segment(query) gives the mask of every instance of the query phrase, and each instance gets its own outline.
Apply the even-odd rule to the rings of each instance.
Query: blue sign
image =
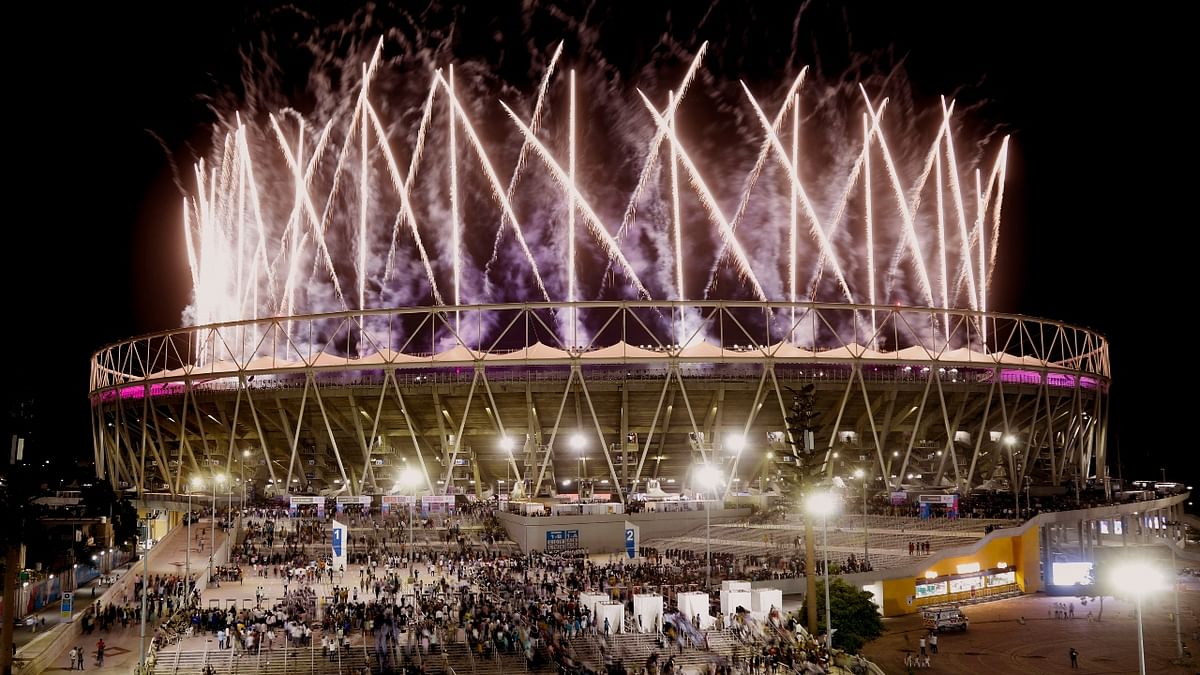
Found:
[[[333,527],[332,543],[333,553],[335,557],[339,557],[343,555],[342,551],[343,547],[342,535],[343,531],[340,527]]]
[[[546,535],[545,552],[554,552],[579,549],[579,530],[547,530]]]
[[[627,528],[625,531],[625,547],[627,555],[631,559],[636,557],[636,536],[634,528]]]
[[[63,592],[60,609],[62,619],[66,620],[70,620],[73,612],[73,592]]]

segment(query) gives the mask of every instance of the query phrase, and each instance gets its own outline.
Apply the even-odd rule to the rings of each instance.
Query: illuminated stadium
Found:
[[[944,102],[925,137],[886,137],[894,113],[864,90],[842,114],[841,137],[801,126],[805,75],[761,101],[745,87],[740,100],[753,127],[732,135],[719,156],[688,134],[689,88],[705,53],[703,47],[673,91],[577,104],[576,73],[557,70],[557,51],[531,100],[489,107],[486,125],[477,116],[482,104],[449,70],[434,72],[421,103],[393,123],[378,83],[388,75],[377,51],[342,104],[310,119],[290,110],[253,123],[232,115],[214,135],[213,154],[198,164],[182,216],[194,293],[183,328],[113,344],[95,353],[90,384],[97,472],[139,491],[181,493],[192,477],[218,470],[246,476],[256,494],[395,494],[404,467],[418,468],[422,493],[486,497],[515,491],[543,497],[582,490],[626,500],[653,485],[671,494],[695,489],[690,468],[707,462],[721,467],[728,493],[785,493],[804,439],[788,421],[798,394],[811,384],[814,440],[804,462],[807,472],[842,478],[862,468],[877,489],[1018,490],[1029,484],[1063,486],[1103,473],[1110,376],[1106,339],[1081,327],[989,311],[988,297],[999,245],[1007,139],[975,156],[956,156],[954,104]],[[637,157],[630,175],[608,179],[594,165]]]

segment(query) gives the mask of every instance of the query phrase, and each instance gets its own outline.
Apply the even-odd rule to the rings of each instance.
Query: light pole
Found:
[[[145,535],[142,541],[143,571],[141,588],[142,598],[142,603],[140,629],[140,635],[139,672],[145,673],[146,645],[146,628],[148,608],[148,585],[149,581],[148,566],[151,521],[159,516],[156,511],[148,511],[143,520],[145,527]]]
[[[711,464],[706,464],[697,469],[697,483],[708,491],[713,491],[720,484],[721,478],[719,470]],[[711,503],[705,500],[706,526],[706,592],[711,586]]]
[[[831,619],[830,588],[828,546],[828,530],[827,526],[828,516],[835,508],[833,497],[827,493],[818,492],[809,496],[807,504],[809,514],[820,515],[822,519],[825,598],[826,630],[826,649],[831,651],[833,630]]]
[[[209,574],[208,580],[211,583],[213,579],[213,569],[215,553],[215,530],[217,526],[217,487],[218,483],[224,483],[225,479],[224,474],[216,473],[213,477],[213,502],[210,532]]]
[[[511,437],[505,436],[501,438],[499,445],[506,454],[510,464],[506,468],[506,473],[515,467],[515,461],[513,458],[513,452],[515,445],[514,441]],[[518,481],[522,481],[522,476],[518,474],[514,476],[514,484]],[[526,495],[527,500],[531,495]]]
[[[1019,520],[1021,517],[1019,505],[1019,500],[1020,486],[1017,479],[1016,471],[1015,445],[1017,440],[1014,435],[1006,433],[1003,437],[1003,442],[1008,448],[1010,455],[1010,464],[1012,468],[1012,475],[1010,481],[1014,494],[1014,517]]]
[[[244,511],[246,506],[246,502],[247,490],[244,475],[244,468],[246,460],[250,455],[250,451],[248,449],[242,451],[242,458],[240,466],[241,472],[240,480],[242,488],[241,510]],[[239,522],[241,516],[239,514]]]
[[[578,494],[580,503],[582,503],[583,493],[583,482],[586,477],[586,457],[582,454],[586,443],[584,436],[579,433],[575,433],[569,438],[569,446],[579,454],[579,463],[577,467],[579,469],[578,484]]]
[[[864,558],[863,562],[865,567],[869,562],[868,537],[869,537],[867,521],[867,482],[866,473],[862,468],[856,469],[854,476],[862,480],[863,504],[863,520],[864,542]]]
[[[412,574],[414,540],[413,535],[414,506],[415,500],[416,486],[419,480],[418,472],[414,469],[409,467],[402,472],[399,478],[399,482],[403,486],[411,489],[411,499],[409,502],[409,520],[408,524],[409,534],[409,547],[408,564],[410,578]]]
[[[1184,657],[1183,645],[1181,635],[1179,607],[1179,592],[1178,569],[1176,565],[1175,549],[1176,541],[1170,541],[1171,559],[1171,568],[1170,570],[1175,609],[1174,614],[1175,627],[1177,646],[1177,657],[1181,662]]]
[[[1112,577],[1115,587],[1133,594],[1136,601],[1136,611],[1138,631],[1138,641],[1139,675],[1146,675],[1144,648],[1144,638],[1142,620],[1142,603],[1143,597],[1155,591],[1161,590],[1163,586],[1162,574],[1160,570],[1144,561],[1135,561],[1121,564],[1113,570]]]
[[[191,534],[192,510],[192,493],[196,490],[203,488],[203,481],[201,477],[197,476],[193,476],[191,483],[191,488],[188,492],[188,508],[186,520],[187,530],[187,546],[185,550],[185,593],[188,595],[184,598],[185,602],[190,600],[192,590],[191,586],[190,567],[190,551],[193,540]]]

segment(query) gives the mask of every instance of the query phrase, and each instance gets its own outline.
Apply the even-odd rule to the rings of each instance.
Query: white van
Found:
[[[968,620],[957,605],[937,605],[924,608],[922,612],[924,627],[929,630],[940,632],[948,630],[967,630]]]

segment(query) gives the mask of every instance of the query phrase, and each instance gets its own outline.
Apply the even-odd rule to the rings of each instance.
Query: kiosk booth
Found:
[[[604,634],[605,622],[608,621],[608,634],[624,633],[624,606],[622,602],[607,600],[597,604],[598,613],[596,616],[596,626],[599,633]]]
[[[658,594],[634,594],[633,600],[635,623],[638,627],[639,632],[646,633],[656,632],[662,626],[663,604],[663,597]]]
[[[696,628],[707,629],[715,623],[715,618],[710,613],[710,601],[708,593],[700,591],[680,593],[676,596],[676,603],[680,612],[690,621],[699,614],[701,625]]]
[[[720,606],[722,614],[728,617],[734,614],[739,606],[749,611],[753,611],[752,596],[750,582],[746,581],[734,581],[728,580],[722,582],[722,587],[720,593]]]

